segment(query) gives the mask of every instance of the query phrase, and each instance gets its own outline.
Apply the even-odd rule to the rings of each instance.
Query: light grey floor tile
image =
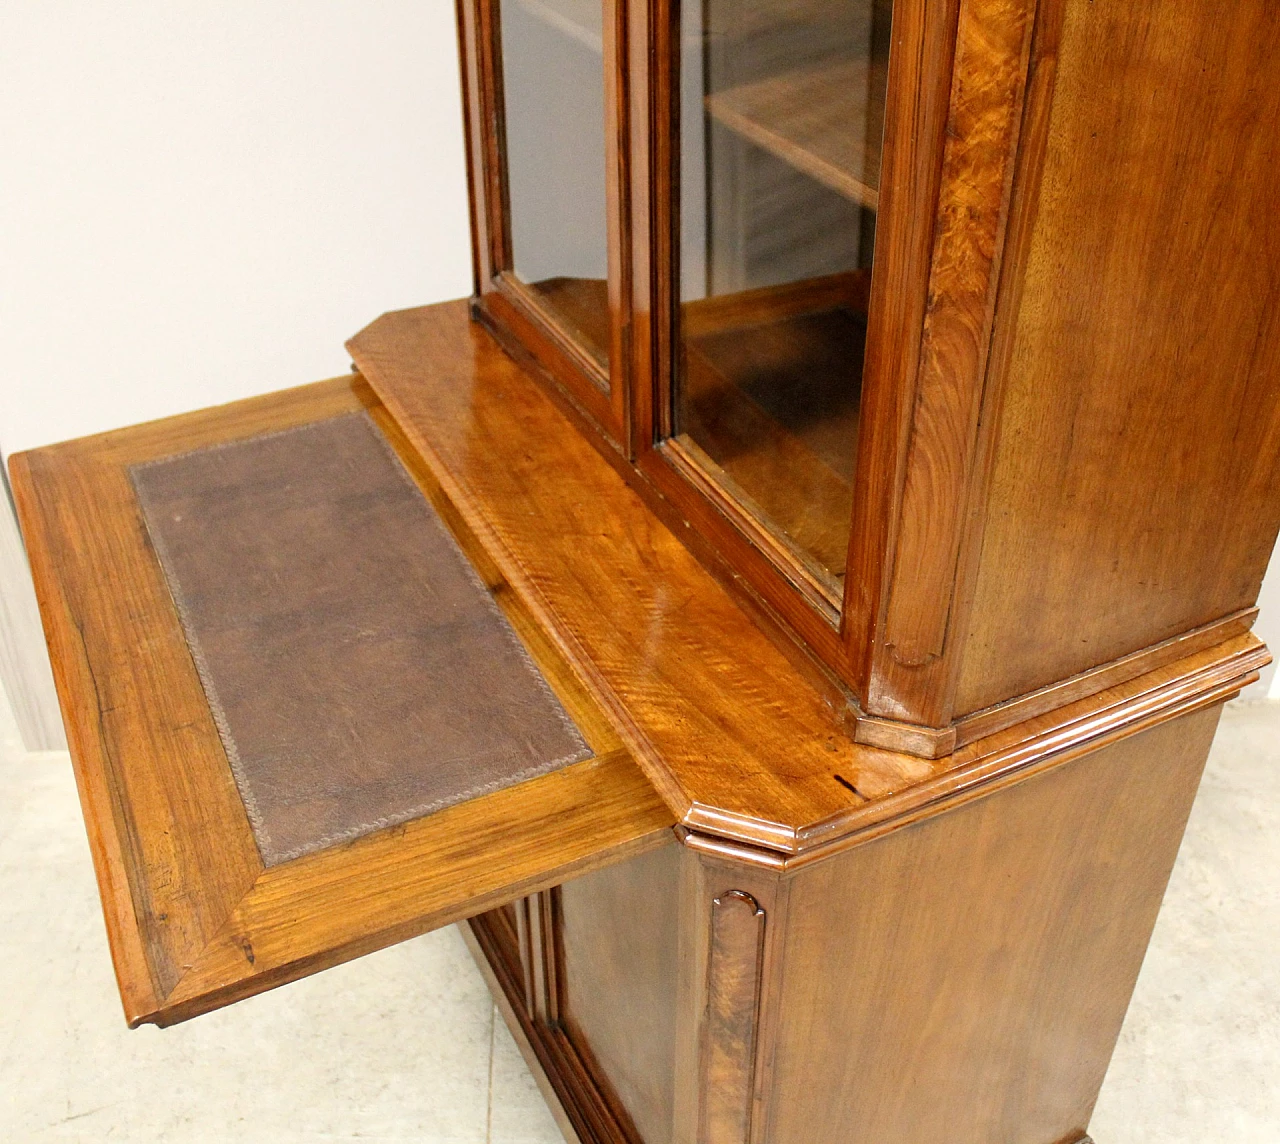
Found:
[[[9,755],[0,768],[0,1141],[258,1142],[377,1141],[431,1144],[486,1144],[492,1001],[457,932],[451,927],[167,1030],[126,1030],[120,1009],[70,766],[66,761],[29,763]]]
[[[500,1015],[494,1010],[494,1045],[491,1094],[490,1144],[566,1144],[564,1139],[524,1061],[522,1055]]]
[[[1274,1144],[1280,1140],[1280,852],[1280,704],[1231,705],[1225,712],[1133,1000],[1090,1129],[1098,1144]]]

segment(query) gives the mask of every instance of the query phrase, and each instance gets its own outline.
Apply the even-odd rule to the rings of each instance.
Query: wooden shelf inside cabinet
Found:
[[[15,456],[14,487],[50,647],[123,1001],[129,1023],[173,1023],[396,941],[501,905],[584,871],[670,841],[672,817],[581,682],[492,566],[372,392],[359,380],[342,379]],[[476,592],[488,591],[591,750],[589,757],[435,811],[288,859],[264,863],[163,567],[139,507],[131,472],[147,461],[274,435],[365,410],[479,573]],[[296,796],[309,798],[308,771],[298,769]],[[361,693],[349,691],[333,703],[360,704]],[[307,619],[292,616],[289,636]]]
[[[801,560],[816,560],[815,576],[825,581],[834,606],[838,607],[846,560],[860,400],[862,361],[850,348],[863,344],[870,273],[855,271],[699,300],[682,307],[686,352],[679,445],[762,521],[772,521]]]
[[[566,36],[597,53],[603,53],[603,37],[600,29],[601,19],[600,0],[507,0],[517,4],[535,17]]]
[[[872,210],[878,210],[882,139],[878,133],[866,138],[867,124],[883,122],[883,108],[870,105],[883,102],[885,62],[877,60],[853,59],[798,69],[706,95],[707,112],[715,121],[845,197]]]

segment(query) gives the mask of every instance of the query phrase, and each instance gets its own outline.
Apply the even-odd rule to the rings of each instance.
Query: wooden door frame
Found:
[[[509,196],[505,172],[505,132],[502,84],[499,0],[456,0],[457,5],[472,243],[474,302],[476,312],[510,348],[529,356],[554,381],[579,414],[616,449],[624,449],[630,433],[629,369],[631,273],[629,244],[623,240],[629,229],[629,195],[630,127],[627,88],[627,0],[604,0],[603,82],[605,90],[610,365],[607,372],[584,350],[567,326],[516,277],[513,270]]]

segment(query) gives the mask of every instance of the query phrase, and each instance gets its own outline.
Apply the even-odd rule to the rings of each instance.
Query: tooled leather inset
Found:
[[[135,466],[130,472],[149,534],[158,554],[264,862],[271,865],[420,816],[591,756],[589,748],[516,636],[484,585],[367,415],[352,414]]]

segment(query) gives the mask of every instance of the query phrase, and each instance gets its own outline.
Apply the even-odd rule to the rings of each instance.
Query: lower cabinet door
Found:
[[[507,584],[365,383],[345,378],[17,455],[10,461],[14,491],[42,610],[127,1020],[170,1024],[442,925],[476,915],[671,841],[672,816],[526,601]]]
[[[679,966],[682,846],[671,844],[569,880],[565,884],[471,919],[464,933],[529,1064],[549,1095],[552,1111],[582,1144],[672,1144],[675,1119],[676,1053],[681,1027],[697,1016],[680,1008]]]

